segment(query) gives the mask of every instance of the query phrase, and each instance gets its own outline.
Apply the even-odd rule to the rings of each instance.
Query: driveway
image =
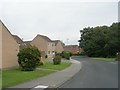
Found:
[[[60,88],[118,88],[118,63],[115,61],[102,61],[94,60],[88,57],[81,57],[75,56],[77,57],[72,57],[72,59],[75,59],[81,62],[82,64],[82,69],[71,79],[62,85],[61,84]]]

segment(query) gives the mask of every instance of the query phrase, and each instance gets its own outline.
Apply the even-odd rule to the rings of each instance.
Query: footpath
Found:
[[[71,66],[65,69],[54,73],[41,78],[38,78],[31,81],[20,84],[12,87],[9,87],[10,90],[10,88],[13,89],[18,89],[22,88],[22,90],[35,90],[37,87],[37,90],[42,90],[46,88],[56,88],[60,86],[65,83],[65,82],[69,80],[78,72],[79,72],[82,66],[81,62],[80,62],[76,60],[70,59],[72,60],[70,60],[72,64],[71,65]]]

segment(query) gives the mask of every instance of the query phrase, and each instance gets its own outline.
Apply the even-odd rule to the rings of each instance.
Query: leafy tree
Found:
[[[120,28],[120,23],[113,23],[112,25],[108,27],[109,26],[99,26],[92,28],[94,27],[83,28],[85,29],[81,30],[80,29],[81,37],[79,41],[80,43],[79,42],[80,47],[84,49],[84,50],[88,56],[103,57],[112,57],[116,55],[116,52],[120,51],[120,40],[118,39],[120,36],[120,32],[119,34]]]
[[[41,54],[39,50],[37,50],[39,49],[34,46],[31,46],[20,50],[18,54],[18,62],[20,66],[22,69],[22,71],[31,71],[35,70],[35,68],[39,65]]]

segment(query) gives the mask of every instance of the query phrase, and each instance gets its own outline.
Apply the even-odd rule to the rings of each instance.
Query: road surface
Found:
[[[102,61],[94,60],[90,58],[86,57],[80,57],[76,56],[78,57],[73,57],[73,59],[75,59],[81,62],[82,64],[82,69],[71,79],[59,87],[62,88],[118,88],[118,62],[116,61]]]

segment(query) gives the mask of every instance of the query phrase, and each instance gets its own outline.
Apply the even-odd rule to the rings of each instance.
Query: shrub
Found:
[[[40,65],[44,65],[44,59],[41,57],[39,64]]]
[[[73,55],[70,51],[70,57]]]
[[[18,54],[18,62],[20,66],[22,69],[22,71],[32,71],[36,69],[36,68],[39,64],[41,55],[40,51],[38,50],[39,49],[34,46],[31,46],[20,50]]]
[[[55,53],[56,57],[57,55],[62,56],[62,53]]]
[[[62,57],[69,60],[70,58],[70,52],[66,51],[65,50],[62,54]]]
[[[72,55],[76,56],[79,56],[81,54],[77,53]]]
[[[78,55],[83,56],[87,55],[86,52],[82,52]]]
[[[60,55],[56,55],[53,60],[53,64],[56,65],[60,64],[61,62],[61,56]]]

